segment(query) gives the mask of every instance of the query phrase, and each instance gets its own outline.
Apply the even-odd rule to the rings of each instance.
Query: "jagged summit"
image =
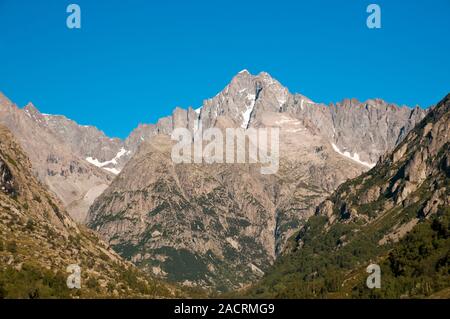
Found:
[[[26,115],[33,119],[33,120],[37,122],[44,123],[45,119],[44,116],[36,107],[32,102],[29,102],[23,109]]]
[[[12,103],[10,99],[1,91],[0,92],[0,106],[3,105],[12,105]]]
[[[29,102],[25,105],[24,110],[27,110],[31,112],[39,112],[39,111],[36,107],[32,102]]]
[[[252,75],[246,69],[235,75],[226,87],[214,97],[205,101],[201,113],[203,127],[209,127],[215,124],[219,116],[225,116],[235,123],[236,127],[246,128],[250,127],[257,111],[269,111],[278,112],[282,106],[286,103],[290,95],[289,91],[276,80],[271,77],[268,73],[262,72],[257,75]]]
[[[234,84],[239,83],[243,86],[248,84],[249,83],[245,81],[258,82],[259,82],[261,86],[266,87],[264,86],[276,85],[284,88],[280,82],[274,78],[268,73],[264,71],[261,72],[257,74],[256,75],[249,72],[248,70],[244,69],[235,75],[230,82],[225,88],[222,92],[227,90],[228,87]]]

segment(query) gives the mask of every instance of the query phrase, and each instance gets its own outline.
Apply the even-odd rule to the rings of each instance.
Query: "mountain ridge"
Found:
[[[283,86],[266,72],[261,72],[257,75],[252,75],[248,70],[244,69],[234,76],[230,83],[213,98],[205,99],[202,106],[195,111],[191,106],[186,109],[178,107],[174,108],[170,115],[161,118],[155,123],[142,123],[132,130],[126,138],[110,138],[94,126],[90,125],[81,125],[63,115],[53,115],[47,114],[43,115],[52,129],[65,139],[74,148],[76,153],[85,159],[90,157],[100,163],[111,161],[119,153],[122,148],[126,149],[129,154],[125,156],[115,165],[108,167],[118,173],[126,162],[137,150],[139,144],[157,134],[163,133],[168,134],[173,128],[182,126],[193,130],[197,119],[201,118],[202,126],[206,128],[216,123],[217,104],[221,112],[227,113],[218,100],[226,100],[230,89],[235,89],[236,93],[241,94],[249,90],[249,85],[257,86],[262,84],[265,89],[264,94],[270,96],[265,99],[268,103],[255,103],[254,108],[257,112],[269,109],[273,111],[287,112],[292,111],[297,112],[296,108],[303,109],[313,105],[319,108],[325,107],[333,109],[330,114],[331,120],[328,126],[336,131],[335,119],[341,108],[357,108],[362,106],[367,109],[371,108],[388,110],[389,109],[404,113],[411,109],[410,117],[419,113],[418,118],[426,113],[426,109],[422,109],[418,106],[412,107],[387,102],[379,98],[367,99],[364,103],[355,98],[345,98],[341,101],[327,105],[315,102],[303,95],[298,93],[291,94],[288,89]],[[85,131],[91,131],[96,139],[100,139],[103,144],[90,149],[84,145],[89,143],[80,143],[81,136],[74,139],[74,135],[86,136]],[[345,140],[341,143],[335,140],[337,147],[348,148],[353,154],[356,150],[351,150],[350,144]],[[78,132],[61,132],[62,126],[77,126]],[[231,115],[232,120],[242,123],[244,113]],[[313,117],[317,115],[322,112],[304,112],[303,116],[310,117],[310,120],[314,121]],[[290,98],[301,105],[294,107],[284,105]],[[249,113],[246,121],[249,126],[255,119],[255,114]],[[372,161],[378,159],[376,155],[369,155]],[[228,106],[228,115],[235,112]],[[33,105],[29,103],[37,113],[41,114]],[[97,143],[90,140],[89,145],[96,145]],[[255,101],[257,96],[256,92],[245,94],[255,95]],[[0,93],[7,101],[7,97]]]
[[[175,127],[184,127],[193,132],[201,128],[205,129],[219,122],[224,115],[237,127],[257,127],[261,125],[261,114],[267,111],[284,113],[310,127],[314,126],[316,130],[330,141],[335,151],[357,163],[370,167],[390,147],[400,142],[402,137],[427,111],[421,109],[401,107],[376,99],[362,103],[354,99],[347,99],[342,102],[328,106],[315,102],[300,94],[292,94],[276,80],[264,71],[255,76],[246,71],[242,71],[235,76],[228,85],[213,98],[206,99],[201,107],[195,110],[191,106],[187,109],[175,108],[171,115],[161,118],[154,124],[141,124],[132,131],[126,139],[110,138],[93,126],[79,124],[62,115],[43,114],[30,102],[21,110],[0,92],[0,122],[9,127],[22,142],[33,163],[34,170],[40,177],[62,200],[72,216],[79,222],[84,222],[89,207],[95,198],[101,194],[137,151],[140,145],[160,134],[170,134]],[[360,129],[362,138],[354,139],[355,126],[349,126],[350,122],[364,124]],[[67,154],[61,163],[57,153],[62,152]],[[95,179],[88,178],[87,172],[95,172]],[[386,122],[384,126],[374,126],[375,121]],[[52,146],[44,145],[41,141],[51,141]],[[47,155],[46,159],[40,154],[43,149]],[[350,121],[347,114],[355,113]],[[394,119],[394,123],[389,123],[390,118]],[[73,171],[79,169],[80,175]]]

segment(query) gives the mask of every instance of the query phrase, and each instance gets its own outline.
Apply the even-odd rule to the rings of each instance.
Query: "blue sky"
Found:
[[[203,100],[213,96],[223,88],[237,72],[245,68],[252,73],[268,72],[293,92],[301,93],[318,102],[331,103],[350,96],[362,100],[377,97],[399,104],[430,106],[450,91],[450,0],[417,1],[391,0],[383,1],[341,0],[293,1],[237,0],[218,1],[182,0],[161,1],[137,0],[122,1],[116,0],[0,0],[0,90],[21,107],[31,100],[43,113],[63,114],[80,123],[96,125],[110,136],[124,137],[140,123],[151,123],[170,113],[174,107],[200,106]],[[372,31],[366,27],[366,6],[371,3],[380,4],[382,12],[382,29]],[[66,8],[72,2],[81,6],[82,30],[71,30],[66,27]]]

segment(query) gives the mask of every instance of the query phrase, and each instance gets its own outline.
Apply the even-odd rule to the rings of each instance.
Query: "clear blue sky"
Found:
[[[63,114],[82,124],[93,124],[112,136],[124,137],[140,123],[152,123],[162,116],[168,115],[175,106],[200,106],[203,100],[213,96],[225,86],[236,73],[245,68],[254,74],[266,70],[293,92],[303,93],[317,102],[335,102],[347,97],[355,97],[361,100],[377,97],[399,104],[430,106],[450,91],[450,0],[407,1],[403,0],[331,0],[307,1],[223,0],[219,1],[179,0],[131,0],[127,1],[109,0],[0,0],[0,89],[21,107],[30,100],[44,113]],[[379,3],[382,10],[382,30],[371,30],[366,27],[366,6],[371,3]],[[66,6],[71,3],[80,4],[82,12],[82,30],[71,30],[66,27]]]

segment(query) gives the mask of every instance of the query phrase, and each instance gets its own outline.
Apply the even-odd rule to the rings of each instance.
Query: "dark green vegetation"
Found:
[[[365,289],[361,289],[363,282],[352,291],[352,296],[357,297],[393,298],[408,297],[422,298],[437,295],[435,296],[446,297],[439,294],[450,286],[450,208],[447,208],[436,216],[432,221],[426,220],[413,229],[389,254],[383,261],[380,266],[382,271],[382,289],[371,290]]]
[[[9,298],[28,298],[32,299],[41,298],[68,298],[71,296],[71,292],[66,285],[66,275],[60,272],[55,273],[44,268],[31,264],[23,264],[20,271],[10,266],[0,269],[0,299]]]
[[[35,262],[25,262],[19,267],[5,266],[0,269],[0,299],[9,298],[15,299],[62,298],[69,298],[78,297],[83,298],[116,297],[114,298],[125,297],[119,295],[118,291],[122,289],[127,289],[131,288],[126,296],[128,298],[175,297],[164,285],[155,280],[144,280],[141,273],[136,270],[131,268],[127,269],[118,263],[115,268],[117,272],[116,283],[111,282],[107,282],[105,277],[98,277],[82,273],[81,284],[81,289],[69,289],[66,284],[68,274],[60,270],[50,270],[43,267]],[[184,295],[179,289],[179,297]]]
[[[397,243],[385,246],[379,246],[372,240],[377,237],[365,236],[357,236],[342,248],[341,237],[349,233],[349,229],[345,227],[338,227],[324,235],[321,230],[325,225],[326,219],[320,216],[315,216],[310,219],[305,226],[308,231],[303,238],[304,246],[279,259],[272,270],[259,284],[247,292],[249,297],[277,298],[398,298],[402,297],[417,298],[428,297],[450,286],[450,208],[443,209],[431,220],[423,220],[407,235]],[[364,271],[370,263],[378,263],[381,267],[381,289],[369,289],[366,285],[366,279],[369,274]],[[320,236],[310,235],[318,232]]]

